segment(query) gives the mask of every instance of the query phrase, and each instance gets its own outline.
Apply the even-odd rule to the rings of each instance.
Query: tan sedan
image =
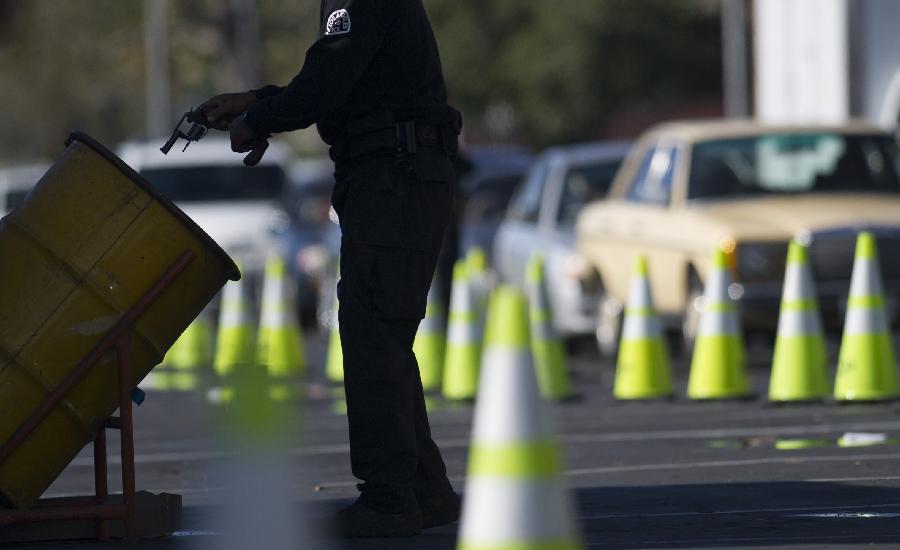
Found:
[[[596,292],[598,301],[597,338],[602,353],[614,354],[634,260],[638,254],[647,254],[656,306],[669,327],[679,329],[690,346],[696,330],[703,285],[714,247],[721,247],[729,253],[735,282],[729,292],[741,303],[745,327],[775,331],[788,241],[794,238],[810,244],[811,262],[826,326],[840,328],[848,290],[857,232],[866,228],[877,235],[890,315],[896,320],[897,299],[900,295],[900,152],[894,138],[875,127],[859,122],[833,127],[770,127],[747,121],[671,122],[651,129],[637,142],[614,180],[609,199],[587,207],[577,219],[577,247],[586,260],[583,283]]]

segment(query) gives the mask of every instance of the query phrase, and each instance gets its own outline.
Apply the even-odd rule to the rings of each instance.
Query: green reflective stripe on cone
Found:
[[[553,442],[547,441],[530,443],[513,443],[505,445],[499,444],[474,443],[470,451],[467,476],[494,476],[518,478],[549,477],[558,475],[561,469],[559,449]]]
[[[490,296],[489,306],[490,316],[487,321],[484,339],[485,346],[502,346],[516,348],[529,346],[530,342],[529,326],[515,321],[521,317],[527,318],[527,308],[524,297],[512,287],[501,285]]]
[[[479,343],[459,344],[448,345],[446,361],[442,387],[444,396],[448,399],[473,399],[477,392],[481,347]]]
[[[695,350],[688,385],[688,396],[692,399],[722,399],[742,397],[749,393],[749,384],[745,370],[745,358],[743,341],[739,335],[718,335],[716,336],[700,336],[695,343]]]
[[[802,401],[823,399],[828,396],[829,386],[827,367],[827,357],[824,338],[819,334],[800,336],[779,336],[775,345],[772,370],[768,394],[771,401]]]
[[[668,354],[663,341],[657,338],[631,339],[623,340],[620,345],[613,396],[618,399],[653,399],[672,395],[673,391]]]
[[[868,309],[881,308],[885,308],[885,302],[883,296],[853,296],[849,298],[847,305],[848,308],[863,308]]]
[[[443,334],[417,334],[413,347],[413,351],[416,357],[419,368],[423,391],[434,391],[440,389],[443,377],[443,363],[445,351],[445,340]]]
[[[852,335],[844,334],[842,341],[835,384],[834,398],[843,401],[860,401],[893,399],[900,395],[892,340],[889,334]]]
[[[578,541],[562,539],[563,540],[540,540],[491,544],[489,543],[484,544],[468,543],[461,542],[457,547],[457,550],[579,550],[583,547]]]
[[[799,311],[817,311],[818,307],[815,299],[801,299],[803,300],[782,301],[780,306],[782,310]]]

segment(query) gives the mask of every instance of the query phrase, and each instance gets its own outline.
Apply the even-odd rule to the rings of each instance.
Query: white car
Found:
[[[29,164],[12,166],[0,169],[0,216],[5,216],[22,202],[32,188],[43,176],[50,166],[46,164]]]
[[[286,168],[290,165],[291,156],[285,145],[272,141],[261,163],[254,167],[244,166],[242,162],[244,155],[233,153],[226,139],[208,138],[192,144],[183,153],[180,146],[173,148],[167,156],[160,152],[160,142],[126,143],[118,149],[119,156],[187,214],[242,266],[244,274],[253,282],[263,269],[267,256],[278,254],[278,234],[286,229],[288,220],[280,205],[287,181]]]

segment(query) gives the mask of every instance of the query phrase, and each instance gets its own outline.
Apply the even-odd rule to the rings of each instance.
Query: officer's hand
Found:
[[[232,121],[228,128],[230,132],[232,151],[239,153],[250,152],[244,159],[244,164],[248,166],[254,166],[259,163],[269,145],[266,137],[257,135],[246,123],[242,118],[237,118]]]
[[[229,126],[236,117],[245,111],[256,101],[256,96],[251,92],[242,92],[240,93],[229,93],[217,95],[205,101],[197,109],[205,118],[205,122],[208,127],[214,128],[220,130],[228,130]]]

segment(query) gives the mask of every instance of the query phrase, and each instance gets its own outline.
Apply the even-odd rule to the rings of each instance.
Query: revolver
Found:
[[[192,141],[198,141],[207,135],[208,127],[204,125],[205,118],[203,112],[192,109],[182,115],[171,136],[160,149],[163,154],[168,154],[169,150],[173,147],[179,138],[186,140],[186,143],[183,149],[184,152]]]

